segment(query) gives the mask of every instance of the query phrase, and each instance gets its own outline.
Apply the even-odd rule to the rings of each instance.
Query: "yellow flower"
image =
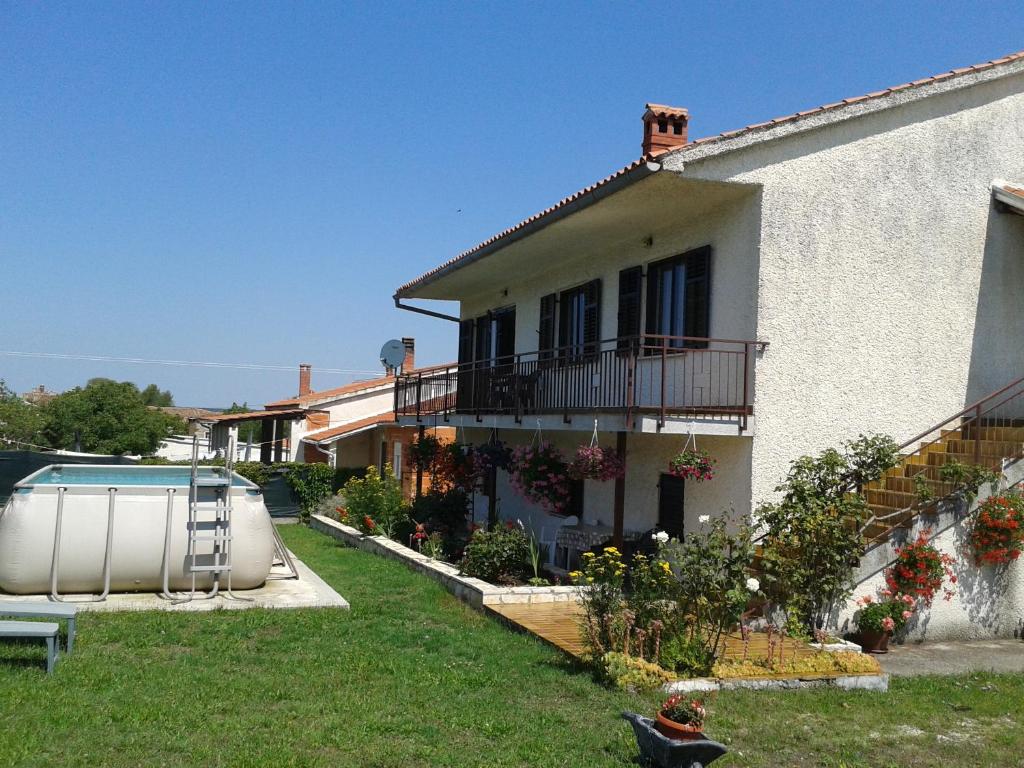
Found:
[[[587,551],[581,554],[585,558],[591,558],[595,556],[593,552]]]
[[[571,579],[575,580],[579,579],[582,575],[580,571],[573,571],[568,574],[568,575]]]
[[[661,563],[660,564],[665,573],[671,573],[671,568],[670,564],[666,561],[661,561]]]
[[[609,547],[605,547],[604,550],[606,553],[613,554],[619,554],[619,550],[616,547],[613,546]]]

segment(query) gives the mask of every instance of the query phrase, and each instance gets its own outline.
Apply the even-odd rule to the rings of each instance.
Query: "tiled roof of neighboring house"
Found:
[[[183,419],[188,420],[196,420],[207,417],[220,416],[220,412],[212,411],[207,409],[191,407],[163,406],[148,406],[151,408],[159,410],[165,413],[178,416]]]
[[[277,408],[282,406],[303,405],[313,402],[326,399],[337,398],[382,386],[396,381],[394,376],[381,376],[380,378],[358,381],[332,389],[311,392],[306,395],[298,395],[285,399],[272,402],[266,404],[266,408]]]
[[[319,443],[330,442],[356,432],[379,425],[390,425],[395,423],[395,413],[380,414],[335,427],[309,433],[301,439],[306,442]]]
[[[332,389],[311,392],[307,395],[297,396],[272,402],[266,404],[266,408],[273,409],[290,406],[298,407],[307,406],[311,403],[327,400],[337,399],[386,385],[393,384],[396,380],[395,376],[381,376],[380,378],[358,381]],[[414,375],[418,373],[453,367],[455,362],[441,365],[412,369],[408,375]]]
[[[978,64],[953,70],[899,85],[791,114],[716,135],[695,140],[685,145],[659,154],[659,158],[669,154],[685,153],[694,149],[731,140],[783,124],[793,123],[808,117],[831,111],[838,111],[856,104],[880,98],[895,93],[990,69],[1024,59],[1024,50],[1003,57]],[[429,281],[439,273],[449,271],[452,267],[517,232],[547,217],[579,199],[605,186],[651,161],[652,157],[642,157],[601,180],[561,200],[553,205],[463,252],[446,262],[398,288],[394,294],[400,296],[411,289]],[[648,108],[653,109],[664,105],[647,104]]]
[[[258,420],[266,418],[300,417],[308,414],[308,409],[298,408],[291,409],[281,409],[254,411],[226,414],[214,414],[210,416],[195,417],[190,420],[215,423],[228,423]]]

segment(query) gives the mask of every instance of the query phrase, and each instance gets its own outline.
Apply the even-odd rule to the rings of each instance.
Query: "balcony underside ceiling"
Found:
[[[570,266],[577,261],[581,265],[605,255],[613,256],[625,244],[657,236],[757,193],[758,186],[689,179],[670,171],[662,171],[646,177],[499,249],[432,277],[429,281],[402,292],[402,298],[456,300],[507,280],[510,274],[540,276],[548,270]]]

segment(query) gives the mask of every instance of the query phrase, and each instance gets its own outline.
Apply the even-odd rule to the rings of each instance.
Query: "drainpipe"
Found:
[[[396,308],[424,315],[457,323],[461,322],[460,318],[450,315],[430,310],[401,303],[400,297],[394,296],[394,303]]]

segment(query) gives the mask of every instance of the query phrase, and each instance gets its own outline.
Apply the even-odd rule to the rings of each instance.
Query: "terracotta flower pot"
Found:
[[[860,635],[860,642],[863,653],[870,653],[881,654],[888,653],[888,645],[890,633],[882,631],[861,630]]]
[[[660,712],[657,714],[656,725],[657,729],[664,735],[669,738],[681,741],[692,740],[699,740],[705,738],[699,726],[681,724],[667,718]]]

